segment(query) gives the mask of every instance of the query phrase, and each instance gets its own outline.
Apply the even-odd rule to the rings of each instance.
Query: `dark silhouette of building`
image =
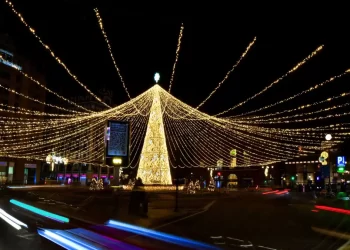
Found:
[[[8,35],[0,35],[0,115],[4,117],[26,117],[26,114],[19,114],[20,109],[44,112],[45,108],[42,104],[38,103],[16,94],[11,91],[12,90],[45,103],[45,90],[41,87],[24,76],[18,71],[21,70],[39,81],[42,85],[46,85],[44,75],[38,71],[37,67],[29,60],[23,56],[16,53],[16,49],[12,40]],[[7,157],[8,154],[6,150],[8,146],[0,143],[0,181],[4,181],[23,184],[33,184],[39,179],[40,171],[40,161],[36,161],[18,158],[16,159]],[[2,133],[0,136],[0,141],[8,143],[11,138],[6,138],[6,134]],[[5,131],[4,123],[0,123],[0,130]],[[40,115],[36,118],[40,119]],[[45,118],[41,116],[42,120]]]

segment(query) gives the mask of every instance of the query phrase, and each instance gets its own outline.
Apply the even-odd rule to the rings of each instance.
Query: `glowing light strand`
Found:
[[[264,118],[274,116],[280,115],[281,114],[295,112],[304,109],[312,107],[318,105],[328,102],[350,95],[350,92],[346,92],[339,95],[330,97],[329,97],[326,99],[319,101],[313,102],[315,103],[304,104],[296,108],[279,111],[274,113],[270,113],[263,115],[257,116],[243,117],[240,119],[244,120],[248,120]],[[315,111],[315,113],[318,112],[323,112],[321,111]]]
[[[298,93],[294,95],[284,99],[272,104],[265,106],[261,108],[234,116],[228,116],[231,118],[239,117],[242,116],[258,112],[275,106],[286,102],[296,98],[304,94],[308,93],[317,89],[327,84],[328,83],[330,83],[337,79],[342,77],[350,73],[350,68],[343,73],[339,75],[334,76],[324,81]]]
[[[282,80],[289,75],[294,72],[303,65],[309,60],[316,55],[317,55],[317,53],[323,49],[323,45],[321,45],[314,51],[304,59],[296,65],[286,73],[277,79],[269,85],[259,92],[248,98],[244,101],[230,108],[215,115],[215,116],[219,116],[224,114],[237,108],[243,105],[249,101],[260,95],[265,92],[272,87],[277,84]]]
[[[254,44],[256,40],[256,37],[254,37],[253,41],[250,43],[244,52],[236,63],[226,74],[223,80],[220,82],[219,83],[215,89],[210,93],[208,97],[197,106],[196,109],[198,109],[206,103],[206,101],[208,101],[221,86],[228,78],[230,75],[240,63],[247,54],[251,48]]]
[[[180,29],[176,51],[176,53],[175,60],[173,65],[171,77],[169,85],[169,89],[168,91],[170,94],[172,86],[175,74],[176,67],[178,60],[180,50],[181,46],[181,42],[183,34],[184,26],[182,22]]]
[[[127,88],[124,80],[122,76],[119,68],[116,63],[115,59],[113,55],[111,46],[106,33],[104,29],[103,22],[101,17],[97,8],[94,9],[102,34],[107,45],[108,49],[110,55],[115,68],[122,83],[124,89],[130,100],[131,98],[131,97]]]
[[[68,112],[79,114],[85,114],[85,113],[72,110],[61,107],[55,105],[40,101],[40,100],[27,96],[14,90],[15,89],[8,88],[0,84],[0,87],[6,90],[15,94],[23,97],[30,100],[41,104],[44,105],[52,107],[58,109]]]
[[[79,80],[78,80],[77,76],[72,73],[61,59],[55,55],[55,54],[48,45],[44,43],[42,39],[38,36],[34,29],[26,22],[21,13],[18,12],[14,7],[13,3],[7,0],[5,0],[5,1],[9,6],[13,12],[14,13],[18,16],[20,20],[29,30],[45,49],[49,51],[51,55],[66,71],[77,83],[81,86],[91,95],[98,101],[108,108],[112,108],[109,105],[102,101],[99,97],[94,94],[88,89],[86,85],[85,85]]]
[[[53,91],[42,84],[37,80],[30,76],[26,73],[22,71],[19,71],[20,73],[30,80],[38,85],[43,88],[50,93],[67,102],[75,106],[88,112],[92,112],[93,111],[89,110],[82,106],[75,103]]]

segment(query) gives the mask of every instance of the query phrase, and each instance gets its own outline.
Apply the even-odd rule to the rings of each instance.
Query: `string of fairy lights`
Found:
[[[14,13],[18,16],[19,20],[24,24],[44,48],[49,51],[51,56],[55,59],[57,63],[61,65],[72,78],[81,86],[92,96],[98,101],[107,107],[110,108],[110,106],[104,102],[96,95],[87,88],[87,86],[82,83],[75,74],[71,73],[71,72],[62,60],[57,56],[56,55],[52,49],[45,43],[43,41],[37,34],[34,28],[31,27],[25,20],[22,14],[17,11],[14,7],[13,3],[7,0],[4,1],[9,5],[9,6],[13,12]]]
[[[291,69],[286,73],[280,77],[264,88],[264,89],[243,101],[228,109],[217,114],[215,115],[217,116],[222,115],[239,107],[243,105],[249,101],[255,98],[265,92],[272,87],[280,82],[292,73],[296,71],[308,61],[316,55],[318,54],[318,52],[322,50],[324,46],[322,45],[321,45],[304,59],[298,63]]]
[[[196,108],[197,109],[198,109],[206,103],[215,93],[221,86],[229,77],[230,75],[236,68],[248,53],[249,51],[256,41],[256,37],[254,37],[253,41],[248,45],[244,52],[233,66],[226,74],[222,81],[220,81],[216,87],[214,89],[208,96],[208,97],[203,100]]]
[[[230,108],[215,115],[209,115],[199,110],[217,91],[239,65],[257,41],[256,37],[250,42],[243,53],[225,76],[201,103],[193,108],[170,94],[175,81],[175,74],[183,37],[184,23],[181,24],[172,71],[167,91],[157,84],[137,97],[131,97],[116,61],[99,11],[96,7],[94,11],[107,48],[122,85],[130,100],[113,108],[106,104],[73,74],[66,65],[39,36],[10,1],[6,1],[10,8],[28,30],[51,55],[58,64],[89,94],[105,106],[106,110],[96,112],[57,93],[21,69],[14,68],[32,83],[66,103],[60,106],[48,103],[0,84],[0,88],[27,101],[38,103],[41,109],[33,110],[0,103],[0,157],[31,159],[45,161],[46,156],[54,150],[68,158],[70,163],[82,163],[103,166],[106,122],[110,119],[131,122],[131,131],[130,164],[126,167],[135,168],[140,167],[142,173],[147,179],[159,174],[161,183],[169,183],[166,167],[199,167],[216,166],[219,159],[225,167],[232,164],[243,167],[265,165],[313,154],[322,149],[326,134],[332,134],[331,146],[341,143],[350,136],[350,124],[339,120],[339,119],[350,115],[348,108],[350,104],[346,100],[350,93],[345,91],[315,102],[267,113],[266,110],[315,91],[348,75],[350,69],[282,100],[235,116],[221,116],[243,105],[272,88],[304,65],[325,48],[322,44],[287,72],[260,91]],[[160,162],[162,174],[153,170],[156,161]],[[230,152],[233,148],[238,152],[234,164]],[[45,106],[59,111],[57,112],[45,112]],[[316,126],[313,122],[324,121]],[[296,123],[300,126],[290,126]],[[154,155],[158,155],[155,160]]]
[[[105,41],[107,45],[108,50],[114,66],[121,81],[124,89],[129,98],[130,100],[131,98],[130,94],[127,88],[124,80],[121,74],[121,72],[115,60],[109,40],[105,31],[103,23],[102,18],[97,8],[94,9],[97,19],[98,23]]]
[[[172,72],[169,85],[169,94],[171,91],[172,85],[174,80],[175,72],[179,56],[180,49],[181,47],[181,43],[183,35],[184,26],[182,22],[180,29],[176,51],[174,64],[173,65]]]

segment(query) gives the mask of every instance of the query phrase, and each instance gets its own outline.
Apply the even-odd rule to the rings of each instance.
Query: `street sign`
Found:
[[[106,142],[105,149],[106,165],[121,165],[127,167],[129,163],[130,145],[130,123],[122,121],[109,120],[107,122],[106,135],[105,133],[106,138],[105,142]]]
[[[346,163],[345,162],[345,156],[338,156],[337,159],[337,167],[345,167]]]
[[[340,173],[344,173],[345,170],[346,160],[345,156],[338,156],[337,158],[337,162],[336,164],[337,168],[337,172]]]

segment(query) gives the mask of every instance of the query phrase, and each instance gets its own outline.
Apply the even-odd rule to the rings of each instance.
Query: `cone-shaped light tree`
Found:
[[[137,178],[140,177],[144,184],[158,184],[167,185],[172,184],[168,152],[166,142],[163,120],[163,116],[161,106],[160,96],[159,92],[161,88],[157,83],[153,88],[153,102],[151,108],[145,137],[143,147],[141,152],[140,161],[137,174]]]

